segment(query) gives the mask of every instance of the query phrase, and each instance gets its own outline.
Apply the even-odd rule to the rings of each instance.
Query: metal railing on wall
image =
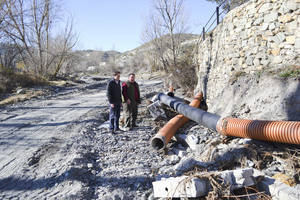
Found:
[[[218,4],[215,11],[211,16],[207,23],[206,24],[203,28],[202,33],[202,39],[204,42],[206,33],[207,33],[213,30],[223,19],[226,15],[229,10],[230,10],[231,0],[223,0],[222,2]]]

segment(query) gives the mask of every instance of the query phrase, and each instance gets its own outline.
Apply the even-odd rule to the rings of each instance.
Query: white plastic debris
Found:
[[[147,108],[151,115],[154,119],[155,120],[159,118],[159,117],[163,118],[167,118],[165,113],[163,109],[162,110],[161,105],[159,101],[155,101],[155,102],[151,104],[148,106],[147,107]]]
[[[187,176],[182,176],[180,177],[173,178],[175,177],[173,177],[156,181],[152,183],[154,192],[154,197],[157,198],[163,197],[164,198],[168,197],[172,198],[187,197],[198,197],[206,195],[207,191],[207,189],[205,180],[203,180],[196,178],[190,178]]]

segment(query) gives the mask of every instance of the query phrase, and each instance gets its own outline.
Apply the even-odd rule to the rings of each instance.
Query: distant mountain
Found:
[[[84,72],[89,71],[96,72],[100,71],[102,66],[108,65],[108,63],[113,63],[117,56],[119,56],[121,53],[117,51],[109,51],[89,50],[78,50],[74,52],[74,59],[73,68],[75,72]]]
[[[132,50],[127,51],[123,53],[116,51],[110,51],[88,50],[79,50],[75,52],[76,56],[78,60],[75,67],[77,69],[74,71],[86,71],[99,72],[104,70],[107,71],[111,71],[117,69],[124,71],[134,71],[149,68],[150,63],[149,62],[149,54],[154,47],[152,40]],[[183,34],[181,36],[182,40],[182,44],[186,44],[190,43],[195,44],[199,38],[199,35],[191,34]],[[163,37],[169,37],[168,35]]]
[[[116,56],[116,65],[120,66],[121,67],[136,68],[136,70],[140,70],[141,68],[146,67],[150,65],[148,57],[149,57],[149,54],[154,47],[153,45],[153,41],[150,41],[132,50],[128,51],[125,52]],[[181,44],[184,46],[189,46],[189,44],[196,44],[200,36],[199,35],[191,34],[182,34],[181,37],[182,39]],[[167,35],[163,37],[170,37]]]
[[[108,51],[90,50],[79,50],[75,52],[80,55],[80,56],[84,58],[84,57],[89,61],[93,61],[98,63],[103,62],[108,62],[110,61],[117,56],[121,54],[120,52],[116,51]]]

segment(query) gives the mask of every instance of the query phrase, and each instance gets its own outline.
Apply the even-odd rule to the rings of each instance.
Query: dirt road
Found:
[[[145,152],[135,153],[137,145],[147,149],[143,151],[151,151],[148,147],[148,141],[152,134],[150,126],[144,126],[130,132],[134,133],[143,132],[140,136],[134,137],[125,132],[116,136],[110,135],[103,124],[108,119],[108,106],[105,94],[106,79],[99,81],[92,81],[84,86],[78,86],[63,90],[54,95],[25,102],[1,108],[0,119],[0,199],[83,199],[99,199],[119,188],[136,192],[120,194],[132,198],[143,195],[151,186],[151,163],[155,163],[160,156],[149,163],[150,157],[145,158],[135,159],[137,155],[143,156]],[[142,95],[145,88],[155,90],[155,86],[161,84],[157,82],[141,83]],[[139,188],[144,192],[136,193]]]

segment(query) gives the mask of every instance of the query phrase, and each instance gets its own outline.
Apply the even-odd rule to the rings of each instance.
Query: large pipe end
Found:
[[[151,145],[153,149],[158,150],[164,149],[166,145],[166,140],[165,136],[159,135],[161,134],[156,134],[151,140]]]
[[[167,95],[171,97],[174,97],[175,96],[173,92],[167,92]]]

